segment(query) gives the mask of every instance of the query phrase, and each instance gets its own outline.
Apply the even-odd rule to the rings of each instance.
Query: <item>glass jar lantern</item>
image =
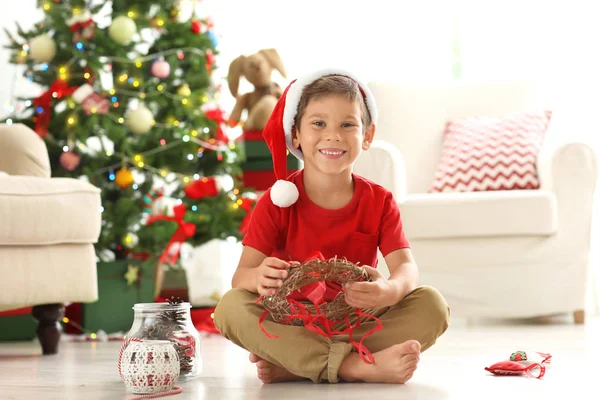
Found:
[[[132,337],[149,340],[168,340],[172,342],[178,354],[180,362],[180,369],[179,380],[184,381],[196,378],[202,371],[203,364],[201,354],[201,336],[192,323],[190,312],[191,304],[186,302],[180,303],[166,303],[140,303],[134,305],[134,320],[131,328],[125,338],[126,340]]]

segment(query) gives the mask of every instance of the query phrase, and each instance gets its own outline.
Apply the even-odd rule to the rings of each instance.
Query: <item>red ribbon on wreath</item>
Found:
[[[369,336],[383,328],[381,321],[376,317],[362,311],[358,308],[354,308],[357,315],[357,320],[356,324],[352,325],[347,315],[343,321],[330,321],[320,310],[319,305],[333,300],[339,293],[342,289],[341,285],[335,282],[316,281],[304,286],[286,297],[290,306],[290,315],[284,319],[283,324],[289,324],[295,320],[301,320],[305,328],[322,336],[331,338],[335,335],[349,334],[349,343],[355,347],[360,357],[365,363],[370,364],[374,363],[374,358],[372,354],[363,344],[364,340]],[[360,326],[362,316],[377,322],[377,326],[366,333],[358,342],[353,339],[353,331]],[[263,328],[262,324],[268,314],[266,309],[259,319],[259,327],[264,334],[270,338],[278,338],[278,336],[270,334]],[[316,259],[324,260],[323,255],[319,252],[314,252],[309,256],[305,262]],[[316,312],[313,314],[300,300],[309,300],[314,304]],[[342,322],[346,322],[346,328],[342,330],[335,330],[335,326]],[[260,296],[255,303],[259,303],[264,296]]]
[[[169,221],[178,223],[178,228],[171,238],[164,251],[159,259],[159,262],[164,263],[174,264],[180,256],[180,248],[177,248],[175,252],[170,251],[173,245],[183,243],[188,238],[193,236],[196,231],[196,224],[185,222],[183,221],[186,210],[185,204],[181,204],[173,208],[174,213],[174,217],[163,215],[153,215],[148,218],[147,225],[151,224],[158,221]]]
[[[51,118],[52,104],[52,99],[60,99],[65,96],[70,96],[79,88],[75,87],[69,87],[65,81],[61,80],[55,80],[46,92],[42,93],[39,97],[35,98],[33,102],[36,107],[41,107],[42,111],[38,113],[34,130],[40,137],[44,138],[48,132],[48,126]]]

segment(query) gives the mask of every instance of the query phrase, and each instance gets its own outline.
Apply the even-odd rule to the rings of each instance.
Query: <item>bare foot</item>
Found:
[[[419,361],[420,349],[420,345],[418,341],[410,340],[401,344],[395,345],[380,351],[373,354],[374,360],[374,364],[367,364],[361,359],[357,353],[352,352],[343,360],[338,373],[341,379],[347,381],[356,381],[384,383],[398,383],[402,384],[411,379],[417,367]]]
[[[275,365],[267,361],[262,359],[255,354],[251,353],[249,357],[251,362],[257,364],[257,374],[259,379],[265,384],[270,383],[304,380],[308,378],[306,378],[295,375],[283,368]]]

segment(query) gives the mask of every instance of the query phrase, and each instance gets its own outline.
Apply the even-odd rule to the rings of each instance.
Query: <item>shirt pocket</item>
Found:
[[[376,262],[377,258],[379,235],[378,233],[369,234],[360,232],[354,232],[350,234],[349,243],[349,252],[351,256],[348,257],[349,261],[363,265],[374,266]]]

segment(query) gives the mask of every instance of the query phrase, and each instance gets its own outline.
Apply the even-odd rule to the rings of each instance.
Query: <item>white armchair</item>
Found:
[[[551,126],[538,163],[541,186],[540,190],[525,190],[460,193],[428,193],[441,154],[443,130],[447,121],[468,116],[496,116],[543,106],[535,86],[519,82],[475,85],[457,84],[435,87],[416,87],[387,82],[374,82],[370,84],[380,110],[380,114],[373,151],[363,152],[354,171],[392,190],[399,204],[406,233],[420,269],[421,283],[434,286],[446,297],[454,316],[474,318],[508,318],[533,317],[573,312],[577,323],[584,322],[593,196],[597,177],[597,159],[591,148],[584,144],[555,141],[560,134]]]

